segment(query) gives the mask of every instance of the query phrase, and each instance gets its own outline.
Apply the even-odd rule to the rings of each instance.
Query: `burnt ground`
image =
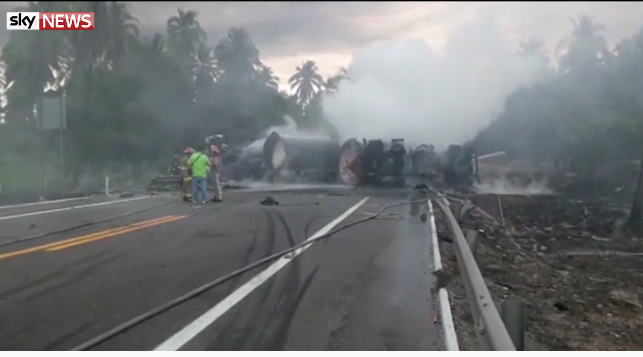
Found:
[[[477,208],[469,210],[460,222],[463,229],[469,228],[480,231],[475,255],[480,268],[495,302],[505,298],[520,298],[528,304],[526,350],[643,350],[643,260],[643,237],[621,237],[613,232],[627,215],[622,206],[568,199],[560,196],[513,196],[479,195],[470,197],[471,201],[488,214],[481,213]],[[440,212],[436,217],[445,272],[454,277],[448,286],[461,349],[474,351],[477,347],[466,297],[451,244],[445,243],[444,238],[451,237]]]

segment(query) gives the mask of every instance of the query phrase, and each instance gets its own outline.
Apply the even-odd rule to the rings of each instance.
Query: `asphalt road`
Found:
[[[0,350],[65,350],[70,349],[122,323],[246,265],[301,242],[321,230],[326,231],[372,215],[388,204],[408,200],[407,194],[390,192],[344,192],[318,189],[314,191],[280,192],[226,192],[224,202],[194,207],[171,195],[130,199],[120,202],[101,199],[84,207],[77,201],[0,209]],[[142,323],[93,348],[97,350],[146,350],[157,349],[208,350],[442,350],[436,318],[438,304],[430,291],[433,285],[431,245],[427,227],[416,218],[408,218],[409,206],[401,206],[387,211],[395,214],[353,226],[290,256],[254,269]],[[263,206],[258,203],[269,194],[281,203],[277,206]],[[129,216],[97,224],[91,223],[125,214]],[[14,242],[25,237],[33,238],[22,242]]]

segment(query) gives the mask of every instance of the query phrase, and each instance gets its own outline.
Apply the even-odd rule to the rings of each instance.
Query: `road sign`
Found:
[[[37,116],[36,125],[39,130],[66,130],[66,102],[64,94],[48,94],[46,92],[44,97],[40,99],[37,108]]]

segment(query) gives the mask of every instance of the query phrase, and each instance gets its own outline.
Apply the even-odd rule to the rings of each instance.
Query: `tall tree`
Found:
[[[329,93],[332,93],[336,91],[340,82],[345,79],[348,79],[348,72],[343,66],[335,75],[328,77],[324,84],[325,91]]]
[[[214,50],[215,55],[219,67],[222,72],[222,80],[227,85],[232,85],[233,82],[243,86],[247,89],[257,74],[257,70],[261,65],[259,57],[259,52],[246,29],[239,27],[233,27],[229,29],[227,36],[219,41]]]
[[[279,87],[279,77],[276,76],[271,68],[261,64],[259,70],[259,72],[257,76],[257,80],[260,86],[264,88],[268,89],[272,91],[278,91]]]
[[[188,54],[192,53],[193,49],[197,43],[205,41],[206,35],[204,31],[201,27],[198,18],[198,12],[192,10],[186,11],[178,9],[177,14],[169,18],[167,22],[168,47],[173,54],[178,58],[182,58]]]
[[[14,31],[10,33],[8,43],[2,48],[2,59],[7,65],[5,74],[7,82],[12,84],[11,88],[7,91],[8,101],[7,121],[12,122],[25,123],[25,119],[32,116],[34,102],[40,97],[47,86],[55,81],[54,71],[61,71],[61,58],[68,56],[68,46],[64,32],[54,31]],[[30,2],[24,7],[18,7],[14,11],[43,12],[68,11],[68,4],[63,2]]]
[[[316,92],[322,89],[324,84],[324,80],[318,73],[318,69],[316,63],[313,61],[309,60],[296,68],[296,73],[287,80],[295,92],[299,102],[303,106],[307,105],[311,100]]]
[[[606,39],[602,34],[604,27],[589,16],[582,14],[575,19],[570,19],[573,25],[573,29],[570,37],[560,42],[557,47],[557,51],[564,50],[564,55],[560,58],[559,69],[561,72],[565,72],[575,70],[586,70],[600,64],[611,55],[608,49]]]

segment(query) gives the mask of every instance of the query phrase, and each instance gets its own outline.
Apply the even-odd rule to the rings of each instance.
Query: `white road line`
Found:
[[[189,324],[155,348],[154,351],[174,351],[178,350],[247,296],[253,291],[273,276],[300,254],[315,244],[310,244],[291,253],[288,258],[282,258],[278,260],[217,304],[201,316]],[[365,197],[334,220],[306,240],[313,240],[328,233],[336,226],[349,216],[367,201],[370,197]]]
[[[127,199],[112,201],[91,204],[75,206],[46,210],[38,211],[6,216],[0,216],[0,221],[18,218],[40,215],[51,213],[67,211],[101,206],[127,202],[150,198],[153,197],[160,197],[158,196],[143,196],[141,197],[129,198]]]
[[[428,204],[430,220],[429,219],[430,224],[429,228],[431,237],[431,241],[433,249],[434,272],[441,270],[442,268],[441,258],[437,234],[437,228],[435,222],[435,216],[434,211],[431,200],[428,200]]]
[[[445,339],[445,346],[447,351],[459,351],[459,346],[457,336],[455,329],[451,312],[451,309],[447,290],[444,288],[439,289],[439,298],[441,313],[442,328],[443,328]]]
[[[67,202],[77,200],[82,200],[90,198],[92,196],[85,196],[81,197],[71,198],[55,200],[43,201],[28,203],[21,204],[9,205],[0,206],[0,210],[3,209],[17,208],[33,206],[40,205],[51,204]]]
[[[459,351],[459,347],[456,333],[453,321],[452,313],[447,291],[444,287],[439,290],[438,296],[440,308],[440,317],[445,338],[445,346],[447,351]],[[441,258],[437,233],[437,228],[435,222],[435,216],[433,206],[431,200],[428,200],[428,204],[430,220],[430,231],[434,261],[434,273],[443,269]]]

